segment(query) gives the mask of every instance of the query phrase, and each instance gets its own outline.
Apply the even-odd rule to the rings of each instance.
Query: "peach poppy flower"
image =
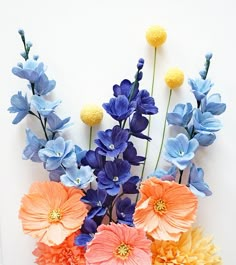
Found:
[[[134,215],[134,223],[137,228],[143,228],[149,235],[158,240],[170,240],[177,241],[182,233],[188,230],[191,226],[196,216],[197,205],[198,201],[196,196],[185,185],[179,184],[173,181],[162,181],[155,177],[152,177],[142,182],[140,189],[141,198],[137,203]]]
[[[74,242],[75,236],[79,234],[77,233],[73,233],[73,234],[66,238],[62,244],[54,246],[49,246],[43,243],[39,242],[37,244],[37,248],[33,251],[33,255],[37,257],[35,261],[36,264],[41,265],[85,265],[86,263],[84,255],[85,251],[83,247],[81,247],[75,246]]]
[[[145,233],[142,229],[138,229],[134,227],[130,227],[124,224],[118,224],[112,223],[109,225],[100,225],[97,232],[94,237],[92,241],[88,244],[85,256],[88,265],[145,265],[151,265],[151,254],[150,245],[151,241],[147,238]]]
[[[22,221],[23,231],[35,238],[38,238],[40,242],[44,243],[50,246],[54,245],[58,245],[62,243],[66,237],[81,228],[83,221],[87,214],[87,210],[86,205],[82,202],[80,200],[84,193],[80,190],[75,188],[68,188],[59,183],[51,181],[46,181],[44,182],[37,182],[33,183],[28,194],[23,197],[19,213],[19,217]]]

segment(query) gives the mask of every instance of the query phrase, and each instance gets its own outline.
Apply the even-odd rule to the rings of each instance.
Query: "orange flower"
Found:
[[[68,188],[59,183],[51,181],[46,181],[44,182],[39,182],[33,183],[28,194],[22,198],[22,204],[19,213],[19,218],[21,219],[24,232],[35,238],[39,238],[39,241],[51,246],[61,244],[65,238],[80,228],[87,213],[86,205],[82,202],[80,200],[84,193],[80,190],[75,188]]]
[[[112,223],[109,225],[100,225],[96,234],[92,241],[88,245],[85,256],[88,265],[99,265],[104,264],[111,265],[129,265],[138,264],[143,265],[143,264],[147,265],[151,264],[151,256],[150,245],[151,241],[147,239],[145,233],[142,229],[138,229],[134,227],[130,227],[124,224],[116,224]]]
[[[212,238],[204,236],[201,228],[195,227],[186,232],[182,234],[178,242],[170,241],[159,241],[157,240],[153,242],[151,248],[153,256],[152,257],[152,265],[166,265],[170,264],[177,265],[202,265],[200,264],[209,265],[222,265],[222,259],[216,253],[217,251],[215,246],[212,242]]]
[[[185,185],[179,184],[173,181],[162,181],[155,177],[151,177],[143,182],[140,189],[141,197],[137,204],[134,215],[134,223],[137,228],[142,228],[155,239],[162,240],[172,240],[177,241],[182,233],[189,229],[194,221],[197,208],[197,198]]]
[[[84,255],[85,251],[83,247],[79,247],[74,245],[74,240],[77,233],[73,233],[73,234],[66,238],[64,242],[62,244],[55,246],[51,246],[51,247],[43,243],[39,242],[38,241],[37,247],[33,252],[33,253],[37,258],[35,262],[39,265],[84,265],[86,264]]]

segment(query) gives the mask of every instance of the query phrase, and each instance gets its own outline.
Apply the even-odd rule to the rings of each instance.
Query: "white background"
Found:
[[[74,126],[67,131],[67,136],[83,148],[87,148],[88,130],[79,119],[80,110],[83,104],[93,102],[100,104],[107,102],[112,95],[112,86],[125,78],[133,78],[137,61],[141,57],[145,58],[144,76],[141,86],[150,90],[151,84],[153,50],[145,41],[145,31],[151,24],[159,24],[166,28],[168,37],[164,46],[158,50],[156,80],[154,95],[160,112],[152,120],[151,132],[153,139],[150,149],[146,174],[150,173],[154,167],[159,146],[168,91],[162,78],[169,67],[178,66],[185,72],[185,82],[181,89],[173,93],[171,108],[178,102],[194,101],[187,82],[188,77],[195,78],[203,66],[205,53],[209,51],[213,52],[212,64],[209,75],[215,85],[212,91],[221,93],[223,101],[227,103],[227,111],[219,117],[225,127],[217,133],[217,138],[214,144],[197,152],[196,163],[205,170],[205,177],[213,192],[213,196],[200,201],[197,222],[204,227],[206,234],[213,235],[214,241],[219,248],[225,265],[236,264],[235,248],[236,244],[235,219],[236,214],[235,139],[235,94],[235,49],[236,45],[235,32],[235,0],[194,0],[110,1],[106,0],[92,1],[70,0],[64,1],[46,0],[36,1],[29,0],[1,2],[0,30],[1,34],[0,49],[0,89],[1,167],[1,210],[1,234],[0,238],[2,265],[33,265],[34,259],[31,253],[35,246],[35,241],[23,233],[17,216],[21,198],[28,190],[31,183],[37,180],[47,180],[48,176],[42,165],[22,160],[21,156],[25,143],[25,128],[33,124],[27,119],[15,126],[10,123],[15,116],[8,113],[7,109],[10,105],[10,97],[19,90],[27,91],[26,82],[11,74],[11,69],[21,58],[19,54],[22,50],[21,40],[17,32],[18,28],[24,28],[27,39],[33,43],[32,53],[39,55],[48,68],[47,73],[50,78],[57,80],[57,86],[53,93],[54,97],[62,99],[62,103],[59,109],[62,117],[71,116]],[[104,122],[99,129],[105,129],[113,121],[105,114]],[[139,153],[143,154],[145,142],[139,142]]]

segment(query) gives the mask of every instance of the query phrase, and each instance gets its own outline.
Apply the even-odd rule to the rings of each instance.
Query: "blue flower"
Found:
[[[52,102],[50,101],[48,101],[42,98],[41,96],[34,95],[33,94],[31,103],[35,108],[42,116],[46,117],[51,114],[54,110],[61,102],[61,100],[57,100]]]
[[[215,93],[208,97],[209,98],[205,97],[201,102],[201,108],[202,112],[209,112],[213,114],[214,115],[219,115],[223,113],[226,109],[226,105],[225,103],[221,103],[221,95],[219,93]]]
[[[91,207],[91,208],[88,214],[88,218],[92,218],[95,216],[104,216],[106,212],[107,207],[110,201],[107,192],[104,190],[99,189],[93,190],[95,189],[89,189],[88,191],[87,189],[86,195],[81,198],[81,202],[82,201],[90,205]]]
[[[92,169],[88,166],[82,166],[78,169],[77,167],[73,167],[66,170],[66,174],[61,175],[60,178],[61,182],[66,186],[71,187],[76,187],[82,189],[87,188],[90,182],[91,183],[94,179],[95,178],[92,171]]]
[[[50,181],[60,182],[60,176],[64,174],[65,174],[65,169],[61,166],[56,169],[54,170],[49,170],[49,177]]]
[[[86,155],[87,151],[86,150],[82,150],[78,145],[75,145],[76,161],[79,166],[81,166],[82,162],[82,159],[84,159]]]
[[[26,129],[26,137],[27,144],[23,151],[23,159],[28,160],[26,159],[30,159],[34,162],[42,162],[38,155],[38,151],[43,147],[45,146],[46,142],[46,140],[37,138],[35,134],[29,129]]]
[[[132,142],[128,142],[128,145],[126,149],[123,154],[123,159],[128,161],[131,165],[135,165],[137,166],[146,159],[144,158],[146,157],[141,156],[137,156],[137,151]]]
[[[145,114],[152,115],[157,113],[158,112],[158,108],[155,106],[155,102],[154,98],[150,96],[149,92],[146,90],[142,90],[138,93],[136,101],[137,105],[136,111],[141,114]]]
[[[125,79],[120,83],[120,85],[115,84],[113,87],[113,93],[114,91],[113,95],[116,97],[120,96],[118,95],[122,95],[126,96],[127,99],[129,99],[132,86],[132,84],[129,80]]]
[[[204,146],[208,146],[210,145],[215,141],[216,137],[215,133],[209,132],[200,132],[202,133],[198,133],[194,135],[194,137],[199,143],[199,145]]]
[[[86,154],[84,158],[82,158],[82,161],[81,161],[83,165],[88,165],[92,168],[94,169],[94,173],[97,177],[98,172],[103,169],[105,162],[105,156],[100,155],[99,152],[99,148],[96,148],[95,151],[91,150],[89,150]]]
[[[84,221],[82,226],[80,230],[82,232],[76,237],[75,238],[75,245],[80,246],[86,246],[88,242],[89,242],[93,239],[94,235],[97,231],[97,226],[96,222],[92,219],[88,218],[87,217]]]
[[[141,179],[137,176],[133,176],[129,178],[127,182],[126,182],[122,185],[123,191],[123,193],[130,194],[136,194],[140,191],[137,188],[137,184],[140,180]]]
[[[117,219],[118,223],[125,224],[131,226],[133,226],[133,215],[135,208],[135,203],[131,203],[131,199],[127,197],[123,199],[119,198],[116,203],[116,211]]]
[[[32,59],[29,59],[25,61],[23,65],[15,67],[13,67],[12,72],[12,73],[21,78],[26,79],[32,83],[35,83],[44,72],[44,64],[42,63],[38,63],[37,61]]]
[[[118,121],[121,121],[127,119],[134,111],[136,107],[136,103],[132,101],[130,103],[126,96],[122,95],[118,95],[118,97],[116,98],[111,98],[109,102],[110,103],[105,103],[104,102],[103,107],[109,115],[111,115],[112,118]]]
[[[102,155],[112,157],[117,157],[120,153],[124,152],[127,147],[128,143],[127,143],[129,135],[128,131],[121,128],[117,125],[118,126],[114,126],[112,130],[109,129],[105,131],[99,131],[97,134],[99,138],[95,140],[95,142],[98,146],[99,147],[99,151],[98,152]]]
[[[191,191],[197,196],[203,197],[212,195],[212,193],[209,189],[209,187],[204,181],[204,172],[202,168],[197,168],[193,163],[190,169],[189,180],[189,186]]]
[[[69,140],[65,141],[62,137],[59,137],[54,140],[50,140],[46,143],[45,148],[40,150],[38,154],[39,154],[40,159],[45,163],[45,168],[48,170],[52,170],[56,169],[61,166],[65,168],[69,168],[75,166],[76,162],[76,156],[74,148],[74,146],[71,140]]]
[[[48,80],[48,78],[46,74],[44,73],[40,75],[40,76],[37,80],[34,85],[34,90],[37,95],[45,95],[52,91],[55,88],[56,84],[55,80]]]
[[[183,170],[190,165],[191,161],[194,157],[195,156],[195,152],[197,149],[199,145],[198,141],[194,138],[190,140],[187,137],[187,136],[181,133],[176,136],[176,138],[169,138],[166,143],[165,148],[164,158],[173,164],[181,170]]]
[[[143,134],[142,133],[147,127],[149,122],[147,118],[143,116],[139,113],[135,112],[133,115],[129,125],[130,125],[130,133],[134,136],[138,138],[149,140],[151,140],[151,138],[150,137]]]
[[[17,124],[18,123],[29,113],[30,109],[30,105],[28,102],[27,96],[26,94],[24,98],[22,95],[22,92],[19,91],[18,94],[13,95],[11,98],[11,102],[12,106],[8,108],[8,111],[11,113],[18,113],[12,122],[13,124]]]
[[[158,169],[151,174],[150,176],[156,176],[156,177],[161,179],[162,180],[167,180],[171,181],[175,180],[177,173],[177,167],[175,166],[170,167],[168,170],[161,169]]]
[[[193,119],[194,130],[197,132],[214,132],[219,131],[222,127],[222,125],[220,121],[213,116],[210,112],[206,112],[202,113],[199,109],[194,110]]]
[[[175,125],[179,126],[186,127],[192,118],[193,108],[190,102],[186,104],[177,104],[174,109],[173,112],[167,114],[167,120],[168,124]]]
[[[124,184],[130,177],[131,176],[130,171],[131,165],[126,161],[124,161],[120,159],[117,159],[113,161],[108,161],[105,163],[104,170],[101,170],[98,174],[98,187],[101,189],[105,189],[109,195],[113,196],[117,195],[120,189],[120,185]]]
[[[47,121],[49,126],[48,130],[54,133],[57,132],[59,132],[67,128],[72,124],[67,123],[70,121],[70,117],[68,117],[62,120],[53,112],[51,112],[47,117]]]
[[[191,87],[193,93],[197,101],[201,101],[208,93],[213,85],[210,80],[206,79],[207,80],[202,79],[198,79],[192,80],[194,79],[189,79],[189,83]]]

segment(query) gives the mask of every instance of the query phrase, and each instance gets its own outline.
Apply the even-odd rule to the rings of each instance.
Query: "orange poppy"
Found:
[[[51,181],[46,181],[44,182],[37,182],[33,183],[28,194],[23,197],[19,213],[19,217],[22,221],[23,231],[35,238],[38,238],[40,242],[44,243],[50,246],[54,245],[58,245],[62,243],[66,237],[81,228],[83,221],[87,214],[87,210],[86,205],[82,202],[80,200],[84,193],[80,190],[75,188],[68,188],[59,183]]]
[[[137,228],[143,228],[149,235],[158,240],[170,240],[177,241],[182,233],[188,230],[191,226],[195,219],[198,201],[196,196],[185,185],[179,184],[173,181],[163,181],[155,177],[152,177],[142,182],[140,189],[141,198],[137,203],[134,215],[134,223]]]

